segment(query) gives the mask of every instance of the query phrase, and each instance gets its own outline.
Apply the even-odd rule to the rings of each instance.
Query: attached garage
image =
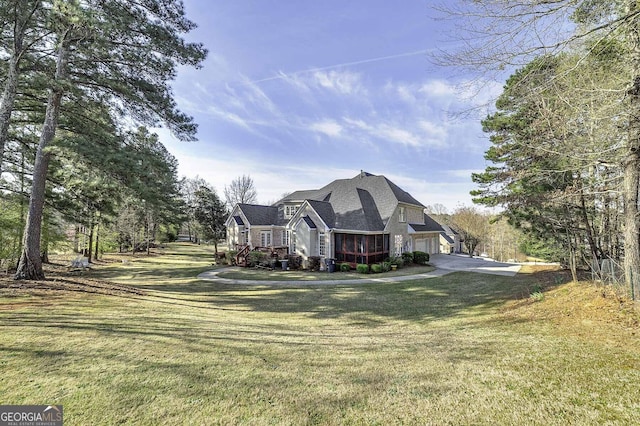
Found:
[[[415,240],[415,250],[417,251],[428,252],[427,247],[427,240],[424,238],[420,238]]]

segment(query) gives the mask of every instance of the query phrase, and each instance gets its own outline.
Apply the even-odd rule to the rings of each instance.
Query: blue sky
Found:
[[[242,174],[252,176],[257,188],[259,203],[274,202],[284,193],[302,189],[316,189],[335,179],[353,177],[361,170],[386,176],[426,205],[440,203],[452,210],[459,205],[470,205],[471,172],[485,169],[483,154],[489,145],[478,120],[487,114],[486,106],[500,92],[502,83],[493,83],[462,76],[456,70],[434,66],[429,55],[449,46],[441,22],[434,20],[429,1],[405,0],[401,2],[373,1],[196,0],[185,0],[187,15],[200,26],[187,39],[203,42],[210,52],[202,70],[181,69],[173,87],[180,110],[193,116],[199,125],[198,142],[179,142],[160,129],[161,139],[180,163],[179,174],[190,177],[200,176],[212,184],[221,196],[225,185]],[[483,107],[471,114],[458,114],[477,106]]]

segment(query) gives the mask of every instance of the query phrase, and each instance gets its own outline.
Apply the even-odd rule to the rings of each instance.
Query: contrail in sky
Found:
[[[393,55],[385,56],[338,64],[297,71],[289,73],[280,72],[278,75],[249,82],[246,84],[254,84],[269,81],[287,78],[287,77],[307,73],[327,70],[341,67],[357,65],[405,57],[407,57],[425,54],[430,52],[434,49],[427,49]]]

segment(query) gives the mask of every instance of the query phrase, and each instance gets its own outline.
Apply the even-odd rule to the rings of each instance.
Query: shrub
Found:
[[[382,263],[382,271],[385,272],[389,272],[391,269],[391,263],[390,261],[386,261]]]
[[[398,256],[397,257],[393,257],[389,259],[389,261],[392,265],[396,264],[398,268],[402,268],[404,265],[404,261],[402,257]]]
[[[430,257],[428,253],[420,251],[416,251],[413,253],[413,257],[414,263],[423,265],[424,264],[428,263]]]
[[[252,251],[248,253],[247,258],[247,266],[252,267],[258,266],[258,265],[262,264],[267,261],[267,254],[259,251]]]
[[[313,271],[317,271],[320,269],[320,265],[321,259],[319,256],[311,256],[308,258],[309,262],[309,270]]]
[[[236,262],[236,258],[237,252],[236,250],[230,250],[226,253],[225,257],[226,263],[229,265],[235,266]]]
[[[298,255],[288,255],[288,266],[290,270],[297,270],[301,268],[302,262],[302,257]]]
[[[414,263],[414,257],[413,253],[409,252],[404,252],[406,253],[402,253],[402,259],[404,263],[405,264],[410,264]]]
[[[349,272],[351,269],[351,267],[349,263],[341,263],[339,267],[341,272]]]
[[[371,267],[371,272],[374,273],[381,273],[383,270],[383,265],[381,264],[372,264]]]
[[[367,274],[369,271],[369,265],[365,264],[357,264],[356,269],[357,272],[363,274]]]

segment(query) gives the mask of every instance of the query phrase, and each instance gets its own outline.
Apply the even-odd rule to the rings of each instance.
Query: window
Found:
[[[326,250],[325,233],[323,232],[319,232],[319,256],[325,256],[326,254]]]
[[[261,231],[260,236],[261,234],[261,247],[268,247],[272,245],[272,236],[271,231]]]
[[[298,209],[298,206],[294,206],[286,205],[285,208],[285,218],[290,219],[294,216]]]
[[[286,230],[282,230],[281,233],[281,244],[282,246],[286,246],[287,244],[287,232]]]
[[[295,231],[293,231],[292,238],[292,253],[295,254],[296,254],[296,235]]]
[[[399,208],[399,222],[406,222],[406,212],[405,207],[401,206]]]
[[[403,236],[401,235],[396,235],[395,238],[395,245],[394,245],[396,257],[402,255],[403,251]]]

